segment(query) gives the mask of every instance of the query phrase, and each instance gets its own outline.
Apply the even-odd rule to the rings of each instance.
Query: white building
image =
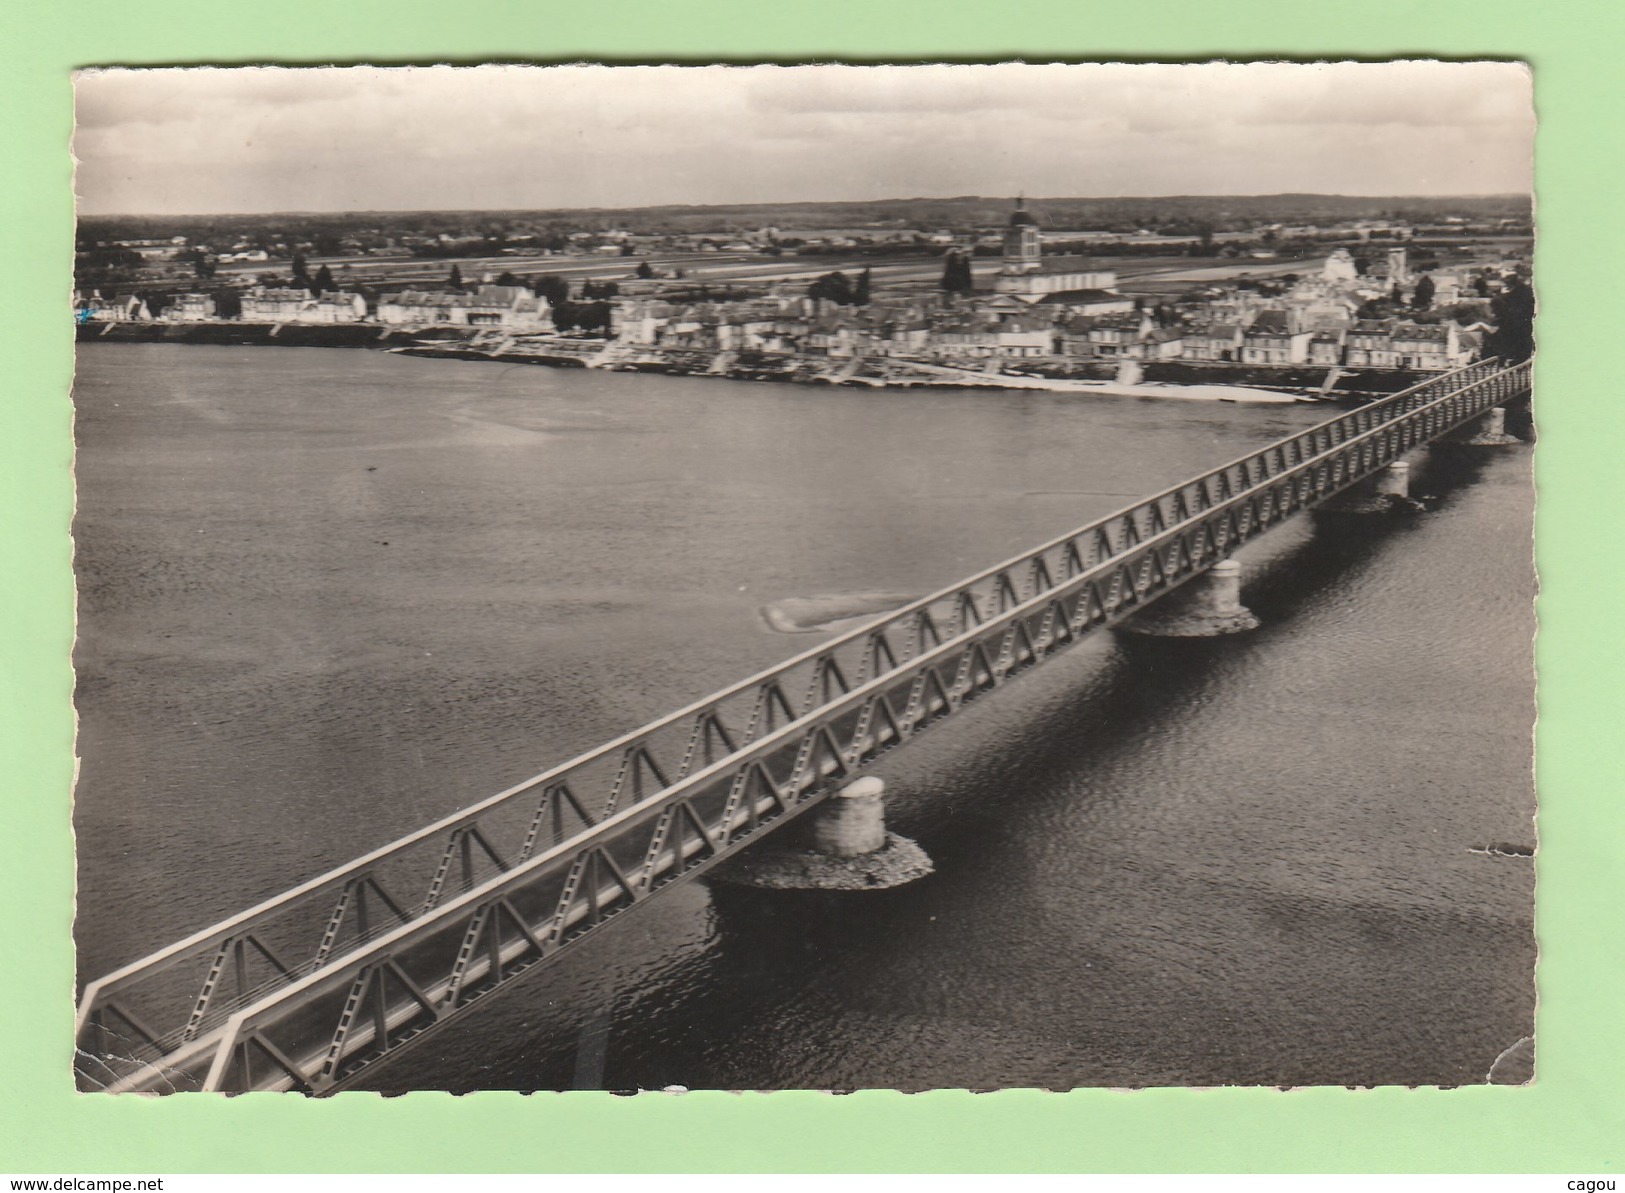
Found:
[[[1347,249],[1339,247],[1329,255],[1322,269],[1322,279],[1329,284],[1345,283],[1352,284],[1358,279],[1359,270]]]
[[[299,312],[307,305],[314,302],[314,295],[307,289],[256,286],[242,292],[240,319],[244,322],[270,322],[274,323],[294,321]]]
[[[545,331],[553,328],[548,304],[523,287],[481,285],[474,293],[407,291],[379,298],[377,320],[390,326],[417,327],[441,325],[494,327],[518,331]]]
[[[365,320],[367,315],[366,300],[359,294],[339,291],[323,292],[300,309],[291,321],[301,323],[332,324],[358,323]]]
[[[175,296],[163,313],[163,318],[170,322],[200,322],[214,320],[217,310],[214,298],[210,295],[202,293],[184,293]]]
[[[244,291],[241,302],[241,320],[247,322],[322,324],[355,323],[365,320],[367,312],[365,299],[360,294],[338,291],[329,291],[318,296],[305,288],[256,287]]]
[[[144,300],[138,295],[130,294],[116,295],[110,300],[105,300],[98,290],[77,310],[80,321],[101,323],[116,322],[147,321],[152,317]]]

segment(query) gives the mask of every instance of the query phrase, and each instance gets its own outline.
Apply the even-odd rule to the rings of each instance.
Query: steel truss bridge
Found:
[[[77,1012],[75,1066],[81,1088],[117,1091],[289,1089],[329,1093],[553,959],[624,913],[744,849],[894,749],[1076,642],[1137,613],[1262,534],[1530,390],[1530,365],[1491,361],[1451,372],[1319,424],[1175,486],[866,624],[312,880],[87,985]]]

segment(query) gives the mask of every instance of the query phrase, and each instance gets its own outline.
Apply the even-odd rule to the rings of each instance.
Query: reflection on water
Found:
[[[80,970],[91,977],[806,646],[763,620],[763,606],[831,594],[922,593],[1323,416],[1316,409],[1072,399],[1039,393],[882,394],[418,360],[360,351],[89,345],[79,351],[80,588]],[[1531,491],[1527,450],[1427,453],[1413,476],[1429,512],[1371,523],[1325,516],[1286,526],[1244,554],[1260,632],[1214,643],[1094,639],[884,762],[894,826],[930,851],[938,872],[914,886],[873,895],[777,895],[692,882],[643,907],[473,1016],[367,1076],[375,1088],[566,1088],[591,1076],[612,1087],[812,1088],[1136,1084],[1472,1082],[1532,1026],[1531,861],[1471,851],[1493,841],[1531,846]]]

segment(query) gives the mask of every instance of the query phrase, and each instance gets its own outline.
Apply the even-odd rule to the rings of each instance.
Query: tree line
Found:
[[[826,273],[808,286],[808,297],[845,306],[867,306],[871,300],[871,270],[866,267],[858,276],[855,282],[840,271]]]

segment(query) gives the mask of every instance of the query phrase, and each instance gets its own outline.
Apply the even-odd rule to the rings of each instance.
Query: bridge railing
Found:
[[[389,1051],[673,880],[714,863],[916,732],[1093,629],[1129,615],[1284,518],[1360,480],[1394,458],[1528,389],[1528,367],[1482,362],[1341,415],[1153,496],[846,633],[93,983],[84,991],[79,1018],[80,1071],[86,1085],[146,1089],[167,1082],[249,1088],[256,1056],[261,1080],[311,1088],[329,1087],[371,1054]]]

